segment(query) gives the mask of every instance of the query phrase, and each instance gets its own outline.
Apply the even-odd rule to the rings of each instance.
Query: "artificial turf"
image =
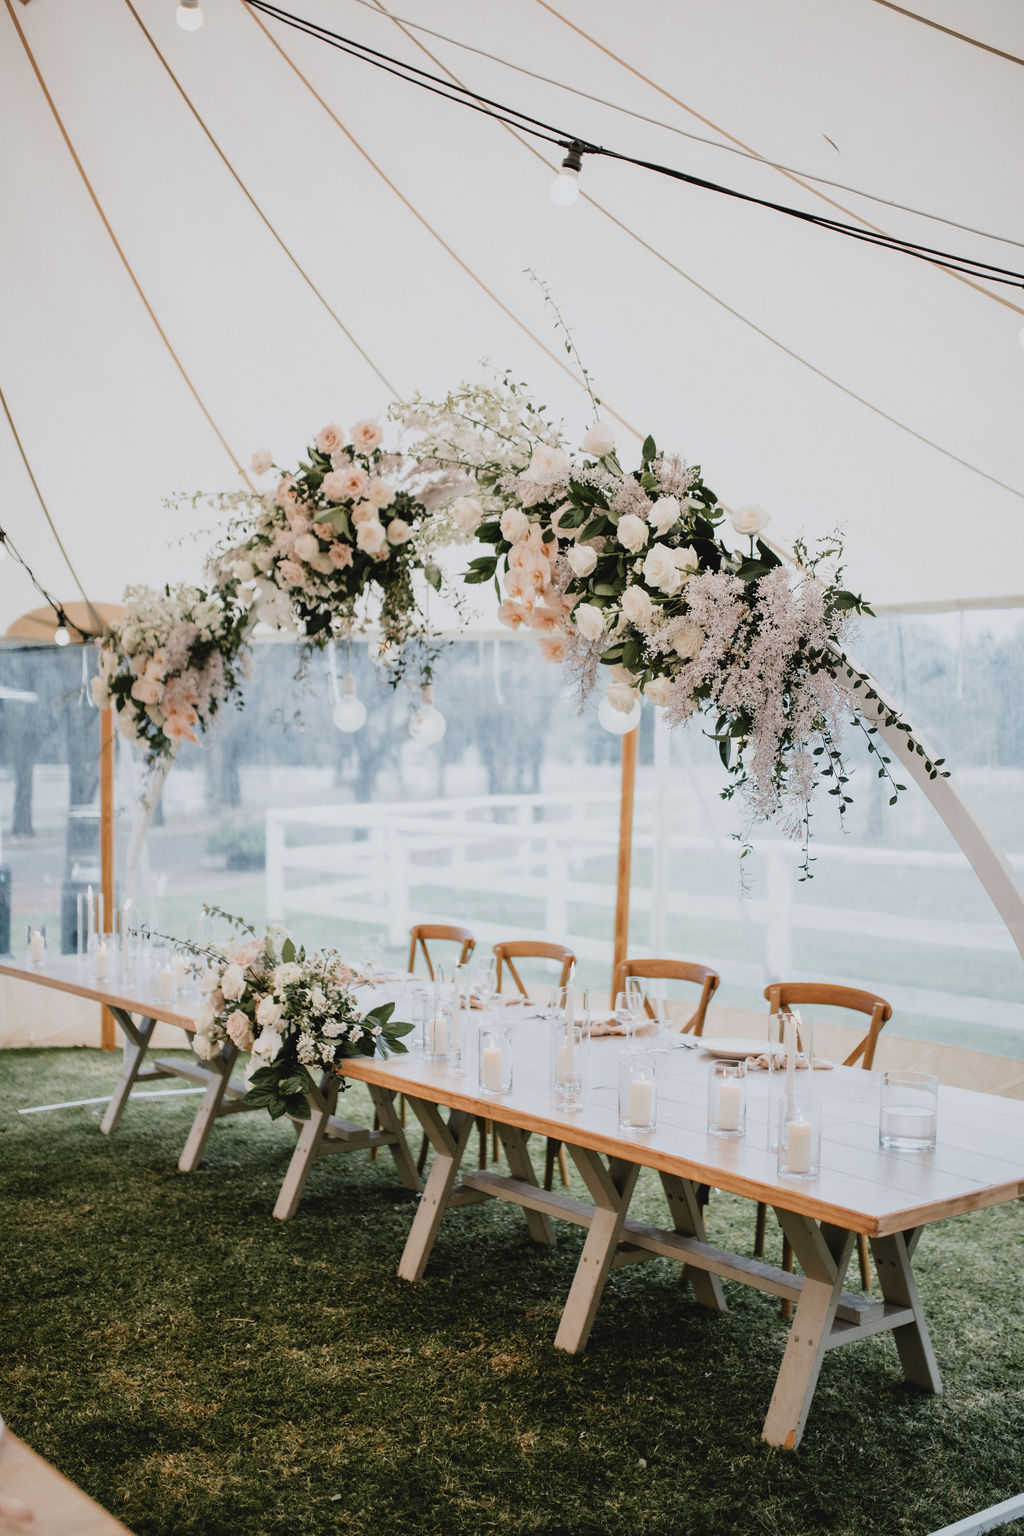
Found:
[[[416,1200],[399,1186],[388,1154],[336,1156],[317,1164],[295,1221],[279,1224],[270,1215],[295,1139],[290,1127],[251,1113],[218,1123],[200,1171],[180,1176],[174,1168],[198,1100],[182,1097],[131,1102],[114,1137],[99,1134],[100,1105],[25,1116],[19,1108],[109,1092],[120,1060],[91,1050],[22,1050],[0,1056],[0,1411],[19,1435],[142,1536],[374,1533],[378,1536],[461,1536],[470,1533],[678,1536],[920,1536],[1024,1490],[1024,1349],[1018,1323],[1024,1211],[1019,1202],[941,1224],[926,1231],[915,1261],[946,1394],[927,1396],[904,1384],[888,1336],[827,1355],[802,1447],[794,1453],[767,1448],[759,1435],[788,1331],[772,1298],[732,1285],[725,1317],[702,1312],[668,1260],[628,1267],[611,1276],[586,1353],[577,1359],[554,1351],[552,1341],[584,1233],[561,1223],[553,1251],[534,1248],[517,1209],[491,1201],[446,1216],[424,1282],[410,1287],[395,1275]],[[716,1194],[708,1217],[712,1237],[749,1252],[754,1207]],[[657,1180],[645,1173],[632,1213],[664,1219]],[[358,1084],[344,1099],[346,1117],[368,1111]]]

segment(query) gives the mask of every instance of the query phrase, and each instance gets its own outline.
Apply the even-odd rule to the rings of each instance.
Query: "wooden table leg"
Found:
[[[586,1239],[555,1338],[555,1347],[575,1353],[585,1347],[622,1232],[639,1169],[639,1164],[610,1160],[607,1170],[596,1152],[570,1145],[569,1150],[594,1201],[595,1208]]]
[[[855,1233],[822,1224],[820,1228],[812,1219],[776,1207],[776,1213],[804,1272],[803,1286],[761,1437],[771,1444],[794,1449],[800,1442],[835,1316],[836,1309],[855,1239]]]
[[[301,1130],[272,1213],[277,1220],[289,1220],[293,1217],[303,1194],[312,1167],[317,1158],[318,1149],[336,1104],[341,1085],[340,1078],[325,1074],[321,1079],[319,1088],[311,1087],[307,1093],[311,1113],[309,1119],[301,1124]]]
[[[206,1065],[211,1076],[178,1163],[179,1172],[193,1172],[200,1162],[213,1125],[220,1112],[224,1097],[238,1053],[237,1047],[225,1040],[221,1045],[218,1053]]]
[[[911,1263],[922,1228],[872,1239],[871,1248],[885,1302],[913,1309],[914,1321],[892,1330],[906,1380],[934,1393],[942,1393],[942,1381],[934,1355]]]
[[[675,1231],[704,1242],[708,1239],[698,1195],[698,1185],[681,1177],[662,1172],[660,1177],[673,1219]],[[726,1312],[727,1306],[720,1279],[710,1272],[684,1264],[681,1279],[690,1282],[695,1298],[699,1304],[717,1312]]]
[[[133,1088],[138,1081],[147,1081],[171,1075],[162,1071],[147,1070],[145,1074],[140,1073],[157,1021],[145,1017],[137,1024],[127,1010],[111,1009],[112,1013],[125,1036],[124,1063],[122,1074],[99,1127],[103,1134],[110,1134],[116,1129],[125,1106]]]
[[[376,1085],[368,1084],[369,1093],[375,1108],[377,1124],[386,1132],[392,1134],[396,1140],[389,1146],[401,1184],[406,1188],[417,1192],[422,1189],[423,1183],[408,1147],[400,1117],[394,1108],[395,1091],[390,1091]],[[402,1107],[403,1116],[405,1107],[403,1098]]]
[[[536,1186],[537,1180],[527,1148],[528,1132],[496,1122],[495,1127],[505,1153],[510,1173],[514,1178]],[[524,1207],[523,1210],[529,1233],[534,1242],[553,1247],[555,1240],[553,1220],[543,1212]]]
[[[406,1095],[436,1153],[403,1253],[398,1272],[401,1278],[414,1282],[422,1278],[456,1179],[463,1154],[475,1123],[474,1116],[453,1109],[447,1126],[436,1105]]]

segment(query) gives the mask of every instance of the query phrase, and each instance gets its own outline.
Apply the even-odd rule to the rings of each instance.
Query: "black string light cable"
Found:
[[[70,642],[70,631],[74,630],[82,642],[91,637],[69,619],[61,603],[40,582],[25,559],[16,548],[5,529],[0,526],[0,553],[8,555],[25,571],[36,590],[53,611],[57,621],[54,637],[57,646],[67,646]]]
[[[846,237],[889,249],[963,275],[1024,289],[1024,273],[868,229],[750,194],[654,161],[649,161],[596,143],[401,60],[292,13],[266,0],[250,0],[252,8],[387,74],[544,141],[557,145],[567,153],[562,167],[574,169],[576,160],[588,155],[616,160],[738,201],[763,208]]]

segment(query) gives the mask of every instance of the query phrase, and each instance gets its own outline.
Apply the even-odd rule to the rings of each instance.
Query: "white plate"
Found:
[[[723,1059],[737,1060],[766,1053],[768,1048],[767,1036],[761,1039],[746,1037],[701,1037],[699,1043],[704,1050],[713,1056]]]

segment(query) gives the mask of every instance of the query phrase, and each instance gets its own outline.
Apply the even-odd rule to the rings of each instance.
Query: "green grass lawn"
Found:
[[[0,1410],[16,1432],[142,1536],[323,1536],[341,1532],[393,1536],[468,1536],[482,1532],[643,1536],[921,1536],[1024,1489],[1024,1351],[1018,1321],[1023,1210],[1019,1203],[947,1222],[924,1234],[916,1266],[947,1391],[935,1398],[903,1385],[890,1337],[827,1355],[804,1442],[795,1454],[765,1447],[759,1435],[788,1331],[773,1300],[729,1285],[730,1312],[719,1318],[697,1309],[676,1265],[661,1260],[614,1273],[583,1357],[556,1354],[551,1343],[584,1235],[563,1226],[554,1251],[533,1248],[518,1210],[493,1202],[447,1216],[424,1282],[410,1287],[395,1276],[416,1199],[398,1186],[389,1156],[333,1156],[315,1167],[297,1219],[282,1225],[269,1215],[295,1140],[291,1127],[249,1114],[216,1125],[203,1169],[183,1177],[174,1167],[198,1100],[184,1097],[131,1102],[114,1138],[99,1135],[101,1105],[22,1117],[18,1108],[109,1092],[120,1058],[91,1051],[20,1050],[0,1057]],[[709,1217],[713,1238],[749,1252],[755,1215],[749,1202],[715,1195]],[[633,1213],[663,1219],[658,1182],[645,1174]],[[369,1101],[358,1085],[344,1098],[345,1115],[363,1116]]]

